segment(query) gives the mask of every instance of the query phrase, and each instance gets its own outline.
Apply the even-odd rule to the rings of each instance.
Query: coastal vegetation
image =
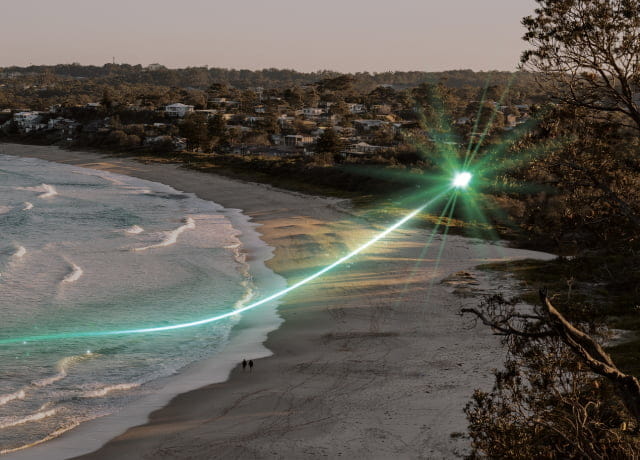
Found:
[[[637,403],[640,399],[640,345],[637,316],[639,267],[637,262],[638,238],[640,230],[638,192],[640,177],[638,134],[640,130],[639,94],[640,16],[638,1],[562,0],[539,0],[535,14],[522,20],[527,32],[524,38],[531,48],[522,54],[522,67],[535,73],[537,80],[554,101],[522,143],[541,146],[545,153],[512,173],[516,180],[544,186],[530,195],[521,215],[534,240],[551,240],[572,255],[549,262],[528,261],[490,267],[511,271],[527,288],[526,299],[534,308],[523,307],[518,300],[495,296],[486,298],[477,309],[463,310],[501,335],[509,353],[503,369],[495,372],[495,387],[489,392],[477,391],[466,409],[473,448],[471,457],[522,458],[637,458],[640,447],[640,418]],[[622,340],[614,340],[611,327],[622,329]],[[540,289],[538,300],[533,293]]]

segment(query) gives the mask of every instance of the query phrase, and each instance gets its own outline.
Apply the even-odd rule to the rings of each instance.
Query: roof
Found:
[[[188,105],[180,103],[173,103],[175,104],[170,104],[165,107],[182,108],[189,108],[189,107],[193,108],[193,106],[192,105]]]

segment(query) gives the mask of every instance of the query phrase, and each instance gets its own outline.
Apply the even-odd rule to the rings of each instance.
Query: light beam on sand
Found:
[[[0,339],[0,345],[69,339],[150,333],[189,328],[216,322],[256,308],[267,303],[282,297],[291,292],[307,284],[348,261],[388,235],[434,204],[452,190],[450,186],[422,205],[406,215],[401,219],[343,257],[309,276],[282,290],[242,308],[233,310],[216,316],[195,321],[167,326],[105,331],[72,332],[38,335],[23,337]]]

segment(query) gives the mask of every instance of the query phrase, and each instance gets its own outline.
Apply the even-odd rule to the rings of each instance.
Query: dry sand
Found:
[[[94,459],[231,458],[452,458],[469,450],[469,439],[451,434],[466,431],[463,409],[475,388],[489,389],[492,383],[491,369],[501,365],[504,355],[497,338],[484,328],[470,329],[469,321],[457,315],[461,306],[477,304],[479,293],[511,290],[510,280],[493,278],[472,268],[484,262],[520,258],[551,258],[548,254],[513,249],[450,235],[438,266],[435,261],[441,237],[436,237],[424,258],[420,256],[430,232],[406,227],[389,236],[346,265],[285,298],[279,310],[286,322],[269,336],[266,345],[275,355],[257,361],[252,373],[236,368],[227,382],[211,385],[175,397],[169,405],[152,413],[147,424],[130,428],[94,453],[81,457]],[[340,200],[312,197],[183,169],[175,165],[144,163],[92,153],[63,151],[55,148],[0,144],[0,153],[29,156],[130,175],[170,185],[231,208],[240,208],[257,223],[265,241],[276,249],[269,266],[292,282],[345,254],[381,230],[351,214]],[[472,276],[449,277],[464,269]]]

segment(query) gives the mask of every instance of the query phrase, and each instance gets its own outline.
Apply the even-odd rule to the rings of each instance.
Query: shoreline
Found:
[[[485,279],[472,268],[487,261],[521,258],[551,258],[548,254],[513,249],[450,235],[442,260],[436,262],[429,253],[423,264],[416,263],[429,232],[406,227],[378,243],[351,264],[284,298],[278,309],[285,323],[269,334],[265,345],[274,355],[256,362],[254,373],[242,373],[236,366],[227,381],[181,394],[149,416],[149,422],[128,430],[85,458],[207,458],[213,454],[233,458],[287,456],[346,456],[355,458],[426,457],[450,458],[467,450],[468,440],[450,435],[467,428],[462,409],[475,388],[486,388],[492,384],[491,369],[501,364],[499,341],[484,329],[469,330],[457,314],[459,307],[477,300],[455,294],[457,288],[439,281],[460,270],[470,270],[475,277],[474,292],[495,290],[494,281]],[[63,151],[58,148],[0,144],[0,152],[29,156],[130,175],[166,184],[229,208],[239,208],[257,224],[263,240],[276,250],[268,265],[290,282],[315,268],[325,266],[370,237],[376,229],[335,208],[338,200],[311,197],[162,164],[145,164],[101,154]],[[511,284],[503,280],[497,289],[511,290]]]
[[[273,353],[264,346],[267,334],[281,325],[282,319],[277,312],[277,301],[272,301],[258,311],[245,313],[239,322],[232,327],[227,342],[218,353],[211,357],[200,359],[186,365],[175,373],[144,383],[151,395],[139,396],[127,407],[105,416],[79,421],[70,427],[53,433],[49,437],[27,446],[1,453],[0,458],[37,459],[41,458],[60,459],[93,451],[122,432],[123,428],[145,422],[149,413],[164,406],[176,395],[213,382],[223,382],[227,380],[232,369],[243,357],[249,356],[255,359],[269,356]],[[286,288],[286,281],[266,266],[265,262],[273,256],[273,248],[262,241],[254,223],[237,208],[221,208],[220,212],[230,223],[234,230],[234,245],[228,248],[239,265],[238,269],[251,285],[250,289],[256,292],[272,292]],[[155,184],[176,191],[165,184],[148,181],[148,185]],[[238,302],[247,301],[244,296]]]

